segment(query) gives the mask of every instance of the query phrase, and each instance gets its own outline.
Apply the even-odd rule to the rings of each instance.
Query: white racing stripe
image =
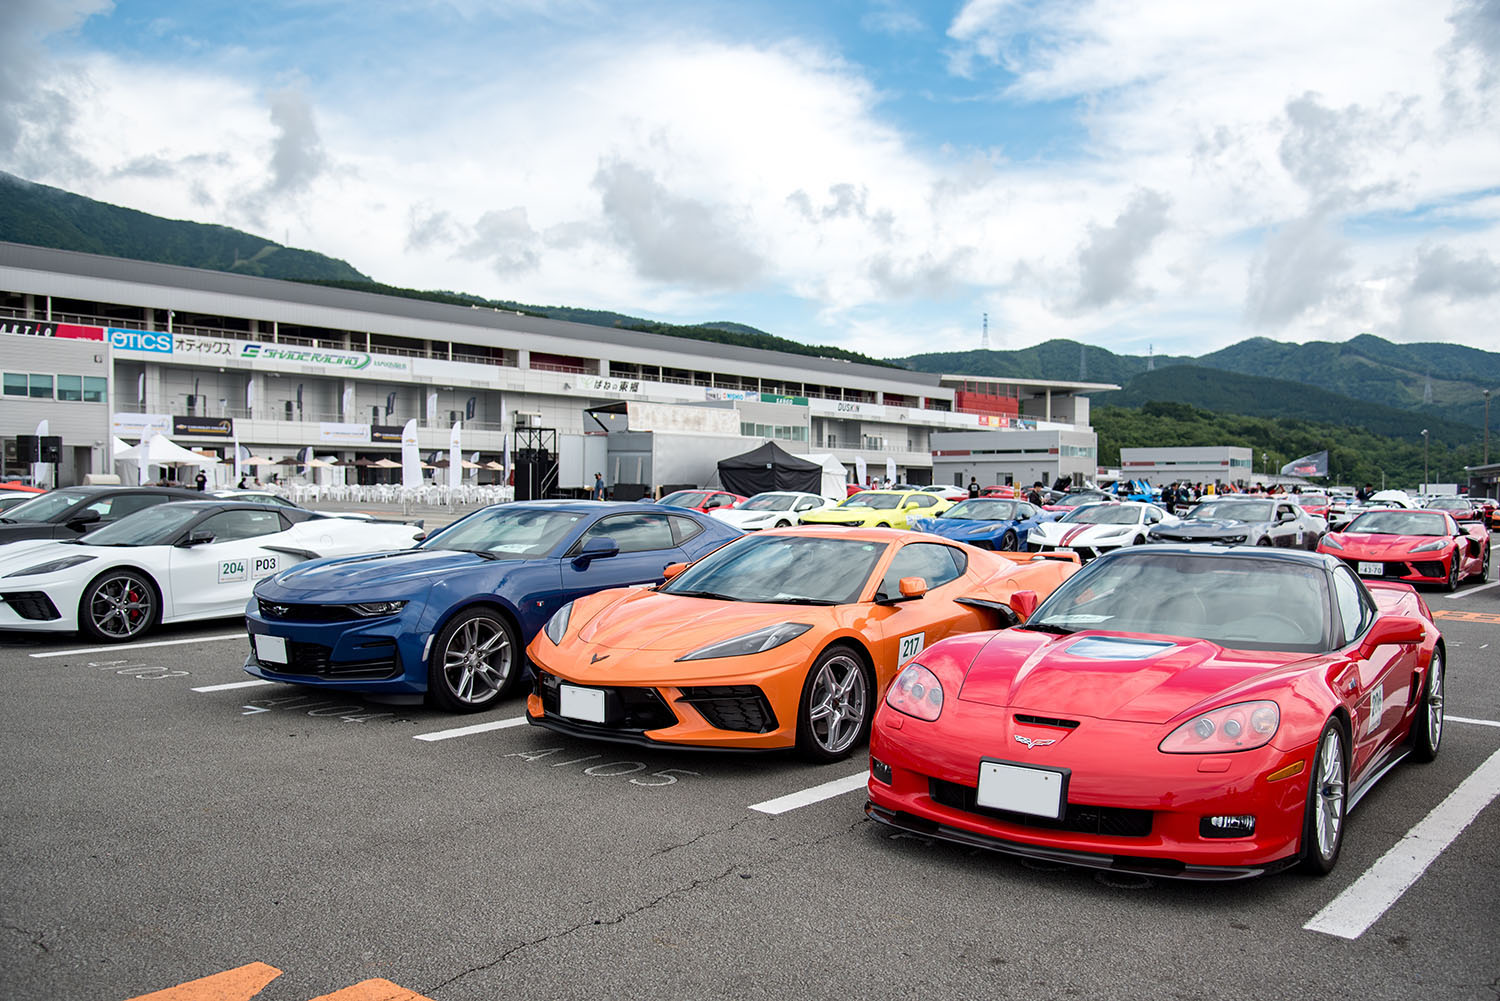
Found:
[[[1470,588],[1444,596],[1449,599],[1453,600],[1465,598],[1473,594],[1487,590],[1495,587],[1500,586],[1500,579],[1489,583]]]
[[[527,722],[526,716],[517,717],[415,735],[414,739],[424,741],[439,741],[523,725]]]
[[[1437,857],[1500,792],[1500,751],[1496,751],[1362,875],[1304,925],[1304,929],[1352,940],[1358,938],[1385,913],[1422,874]]]
[[[250,680],[192,688],[192,692],[207,693],[278,684],[276,682],[263,679]]]
[[[126,653],[139,649],[235,640],[246,641],[247,634],[243,631],[237,633],[121,645],[111,645],[29,654],[32,659],[41,659],[95,653]]]
[[[867,770],[857,774],[834,780],[806,789],[753,805],[749,809],[772,815],[777,815],[866,787],[869,774]]]

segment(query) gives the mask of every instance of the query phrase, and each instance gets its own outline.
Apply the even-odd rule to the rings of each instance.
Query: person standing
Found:
[[[596,472],[595,479],[590,495],[590,499],[602,501],[606,499],[605,494],[605,486],[601,473]]]
[[[200,468],[195,478],[196,487],[199,492],[206,492],[207,478],[206,473]]]
[[[972,476],[967,489],[969,498],[977,498],[980,493],[980,486],[976,478]]]

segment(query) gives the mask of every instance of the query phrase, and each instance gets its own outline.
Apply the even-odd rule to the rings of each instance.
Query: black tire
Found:
[[[486,606],[461,611],[446,623],[434,641],[429,660],[428,699],[437,707],[451,712],[468,713],[483,711],[493,706],[513,687],[520,674],[523,654],[514,629],[500,613]]]
[[[96,577],[83,592],[78,608],[78,624],[80,632],[102,642],[126,642],[137,639],[152,629],[161,618],[160,593],[151,577],[142,571],[131,568],[115,568]]]
[[[887,528],[892,527],[888,523],[882,522],[877,524],[873,527],[882,528]]]
[[[835,644],[822,652],[808,671],[799,703],[795,744],[800,754],[811,761],[824,763],[843,760],[867,739],[874,715],[876,696],[873,673],[861,654],[850,646]]]
[[[1313,758],[1305,806],[1299,865],[1306,872],[1320,876],[1329,874],[1336,865],[1341,848],[1346,817],[1348,762],[1347,738],[1343,727],[1337,719],[1330,719],[1322,729]]]
[[[1261,536],[1254,545],[1262,547],[1271,547],[1273,544],[1269,536]]]
[[[790,527],[791,523],[785,520],[781,520],[775,523],[774,528],[783,528]]]
[[[1450,563],[1450,568],[1447,578],[1442,585],[1442,589],[1449,594],[1458,589],[1461,578],[1461,551],[1456,545]]]
[[[1444,725],[1445,663],[1443,648],[1439,645],[1434,651],[1415,718],[1412,725],[1412,758],[1419,762],[1432,762],[1438,754]]]
[[[1001,551],[1012,552],[1018,550],[1018,538],[1017,533],[1013,530],[1007,530],[1002,537],[996,548]]]
[[[1476,579],[1481,583],[1487,581],[1489,575],[1490,563],[1490,546],[1487,542],[1483,547],[1481,567],[1471,578]]]

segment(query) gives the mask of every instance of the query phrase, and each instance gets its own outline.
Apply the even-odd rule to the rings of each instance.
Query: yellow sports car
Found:
[[[933,493],[911,490],[867,490],[851,495],[835,507],[806,512],[800,518],[804,525],[859,527],[884,527],[908,529],[908,516],[933,517],[950,507],[952,503]]]

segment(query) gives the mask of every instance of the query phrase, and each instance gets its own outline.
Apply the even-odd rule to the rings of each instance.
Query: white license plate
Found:
[[[605,692],[601,690],[577,687],[561,683],[559,691],[559,714],[565,717],[595,723],[605,723]]]
[[[976,803],[981,807],[1057,819],[1061,816],[1064,804],[1063,795],[1065,774],[1060,771],[984,760],[980,766]]]
[[[267,663],[285,664],[289,663],[286,641],[283,637],[258,634],[253,634],[252,638],[257,658],[260,662]]]
[[[1363,576],[1381,576],[1384,572],[1384,564],[1380,562],[1370,562],[1360,561],[1358,564],[1358,573]]]

